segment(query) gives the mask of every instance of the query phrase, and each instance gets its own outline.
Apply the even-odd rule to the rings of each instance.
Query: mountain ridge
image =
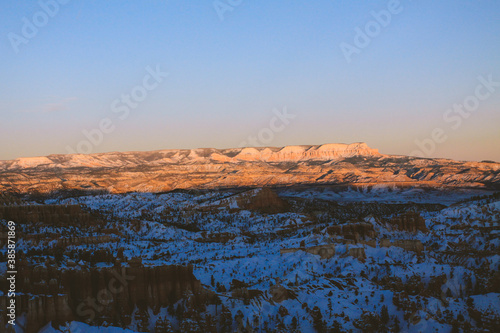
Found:
[[[115,193],[135,191],[146,192],[159,192],[177,189],[207,189],[233,187],[287,186],[309,184],[395,184],[437,186],[500,188],[500,163],[480,162],[464,162],[445,159],[435,159],[382,154],[362,142],[347,144],[302,145],[279,147],[273,147],[172,149],[143,152],[118,152],[91,154],[52,155],[41,157],[20,158],[8,161],[0,161],[0,190],[25,193],[77,189],[106,189]]]
[[[279,157],[285,155],[281,160],[297,160],[303,158],[317,158],[315,159],[341,157],[359,155],[381,155],[377,149],[370,148],[366,143],[362,142],[350,143],[352,144],[333,143],[318,145],[292,145],[280,147],[256,147],[224,148],[220,149],[214,148],[170,149],[147,151],[112,152],[88,154],[51,154],[46,156],[28,157],[23,157],[10,160],[0,160],[0,170],[5,170],[13,166],[28,167],[35,167],[47,164],[58,164],[62,161],[67,162],[75,158],[75,163],[84,162],[84,160],[97,159],[103,156],[114,156],[143,155],[171,157],[177,155],[178,159],[185,157],[192,159],[207,157],[216,154],[227,157],[227,160],[263,160],[267,161],[280,160]],[[218,155],[213,157],[218,159]],[[171,162],[179,162],[174,160]]]

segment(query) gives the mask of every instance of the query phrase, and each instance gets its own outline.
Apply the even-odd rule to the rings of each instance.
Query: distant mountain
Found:
[[[23,158],[7,161],[0,161],[0,190],[24,193],[33,192],[50,192],[60,190],[83,190],[104,189],[114,193],[137,191],[146,192],[159,192],[177,189],[207,189],[233,187],[285,186],[311,184],[376,185],[381,184],[406,186],[423,185],[434,187],[448,186],[500,189],[500,163],[488,161],[482,162],[463,162],[445,159],[433,159],[381,154],[364,143],[346,144],[303,145],[298,146],[220,149],[204,148],[199,149],[165,150],[146,152],[118,152],[94,154],[50,155],[45,157]]]

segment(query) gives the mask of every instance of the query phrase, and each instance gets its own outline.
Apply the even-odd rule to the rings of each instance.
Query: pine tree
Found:
[[[332,333],[341,333],[342,331],[340,323],[336,320],[334,320],[333,325],[330,331]]]
[[[165,317],[160,316],[156,322],[154,332],[157,333],[174,333],[174,331],[171,324],[169,320]]]
[[[149,314],[147,310],[148,309],[143,308],[142,309],[138,309],[138,310],[135,315],[135,319],[137,324],[137,330],[140,332],[149,332]]]
[[[455,321],[452,325],[452,329],[451,329],[450,333],[460,333],[460,330],[458,325]]]
[[[381,320],[384,325],[388,323],[389,319],[389,315],[387,306],[385,305],[383,305],[381,311]]]
[[[216,323],[212,315],[208,314],[205,317],[204,325],[203,328],[204,332],[211,333],[217,333]]]
[[[298,326],[298,321],[296,317],[294,316],[292,319],[291,325],[291,329],[293,330],[297,330]]]
[[[201,328],[196,321],[190,318],[184,318],[180,324],[180,331],[184,333],[195,333],[202,332],[202,330]]]
[[[288,333],[285,325],[282,318],[278,318],[275,330],[275,332],[284,333]]]
[[[215,313],[217,317],[218,311],[216,310],[218,310],[217,306],[222,304],[222,303],[219,297],[217,296],[216,295],[213,301],[214,306],[215,304],[215,311],[217,313]]]
[[[228,308],[222,304],[222,308],[220,316],[220,329],[222,333],[231,332],[232,330],[232,315]]]
[[[358,319],[353,322],[353,325],[364,332],[378,332],[382,326],[381,320],[379,316],[377,314],[370,312],[364,312]]]
[[[314,328],[318,333],[325,332],[325,325],[321,311],[318,306],[315,306],[312,311],[311,314],[313,321],[313,326]]]
[[[237,325],[238,331],[243,331],[244,327],[243,321],[244,315],[242,311],[240,310],[239,309],[234,317],[234,321],[235,321]]]
[[[395,316],[394,321],[394,330],[395,332],[399,332],[400,330],[400,322],[397,316],[396,318]]]
[[[278,314],[282,317],[284,317],[288,315],[289,314],[288,311],[284,306],[280,306],[278,310]]]

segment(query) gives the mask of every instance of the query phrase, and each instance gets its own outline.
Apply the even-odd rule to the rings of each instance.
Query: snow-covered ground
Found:
[[[367,202],[402,203],[406,202],[427,203],[449,205],[461,200],[468,199],[475,196],[486,195],[494,193],[494,191],[479,189],[455,189],[451,190],[446,188],[405,187],[399,187],[392,185],[379,184],[371,186],[360,186],[344,188],[335,188],[331,187],[321,188],[312,188],[308,190],[300,190],[290,189],[280,192],[284,196],[328,200],[343,202],[358,202],[362,201]]]
[[[479,332],[499,326],[500,310],[499,276],[500,252],[500,200],[496,197],[492,199],[465,200],[482,193],[467,190],[454,192],[373,188],[364,190],[352,189],[341,192],[309,190],[287,190],[280,193],[283,198],[306,199],[303,207],[274,214],[266,214],[242,209],[233,211],[208,208],[237,193],[212,191],[204,194],[174,193],[159,194],[145,193],[88,196],[46,200],[44,204],[81,204],[88,210],[107,216],[108,220],[102,230],[92,230],[93,238],[105,230],[115,230],[118,241],[68,246],[60,264],[63,270],[69,260],[77,263],[77,267],[87,267],[90,263],[72,256],[75,250],[91,250],[106,249],[115,254],[121,247],[125,258],[141,257],[145,266],[176,265],[192,265],[195,277],[208,289],[214,291],[233,318],[232,330],[243,327],[257,331],[312,332],[329,329],[358,332],[371,330],[419,332],[449,332],[454,328]],[[430,232],[396,230],[389,222],[395,214],[381,214],[374,210],[362,215],[350,215],[340,219],[332,210],[342,210],[342,203],[368,202],[403,204],[407,202],[444,204],[449,207],[440,210],[420,211]],[[363,222],[373,225],[376,235],[373,239],[363,239],[354,244],[332,236],[326,231],[329,226],[355,223]],[[56,331],[49,323],[39,333],[66,332],[98,332],[109,333],[138,331],[137,323],[133,322],[129,327],[96,327],[74,321]],[[91,231],[68,226],[60,227],[18,224],[27,234],[44,232],[83,237]],[[303,248],[331,244],[335,247],[335,255],[327,260],[303,250],[280,254],[280,249]],[[394,246],[381,246],[382,239],[420,241],[425,249],[420,253]],[[47,249],[50,245],[20,239],[17,246],[29,255],[30,251]],[[339,203],[331,210],[316,211],[314,198]],[[233,284],[236,280],[244,284],[251,297],[239,297]],[[149,330],[153,332],[158,315],[149,309]],[[184,327],[178,318],[168,315],[174,330]],[[218,316],[215,307],[207,307],[201,316]],[[362,249],[367,259],[359,258],[349,251],[355,248]],[[46,259],[33,257],[31,263],[41,265]],[[112,264],[102,262],[97,267]],[[193,320],[192,326],[201,325]],[[221,331],[220,322],[215,325]]]

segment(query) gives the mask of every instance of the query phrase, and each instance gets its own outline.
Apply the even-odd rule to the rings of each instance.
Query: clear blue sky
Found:
[[[283,1],[245,0],[223,13],[221,20],[213,1],[192,0],[134,1],[73,1],[60,6],[52,17],[39,12],[43,10],[38,1],[1,1],[0,64],[0,159],[64,153],[86,139],[82,131],[96,129],[103,118],[111,119],[113,130],[103,134],[91,147],[92,152],[238,146],[251,135],[264,138],[258,144],[273,146],[363,141],[385,153],[406,155],[420,149],[414,140],[433,140],[435,148],[428,145],[427,156],[471,160],[500,160],[500,86],[495,89],[467,118],[444,121],[443,116],[447,109],[473,95],[479,83],[478,75],[500,82],[500,1],[400,1],[399,13],[391,14],[391,22],[373,35],[368,46],[360,48],[348,64],[340,46],[345,43],[355,46],[356,27],[363,30],[374,18],[371,13],[388,9],[390,1]],[[149,65],[153,70],[157,65],[170,74],[137,105],[124,120],[112,111],[112,102],[142,85]],[[275,112],[284,108],[296,117],[269,137],[269,128]],[[23,34],[23,27],[36,21],[40,26],[34,36]],[[447,138],[437,143],[431,138],[434,128],[441,128]],[[13,48],[12,34],[27,40]]]

